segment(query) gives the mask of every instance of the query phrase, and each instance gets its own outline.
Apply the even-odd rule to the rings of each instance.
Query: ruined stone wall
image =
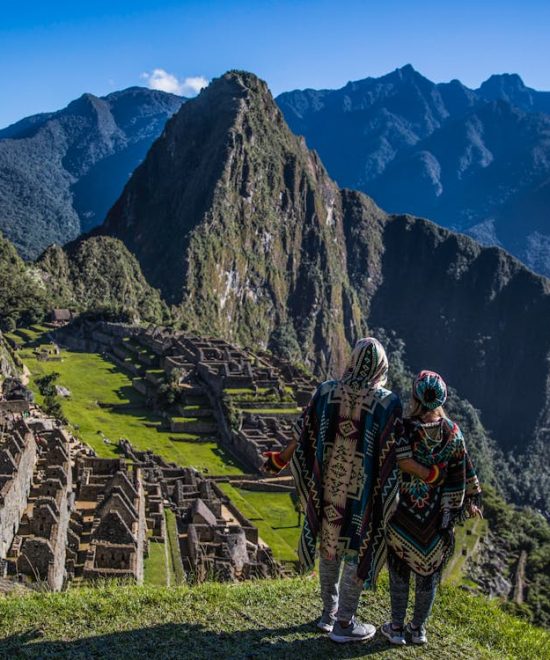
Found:
[[[0,476],[0,536],[0,560],[5,558],[18,529],[22,515],[26,508],[29,494],[31,488],[33,471],[36,462],[37,448],[34,436],[22,422],[20,428],[24,429],[21,439],[23,445],[21,453],[15,459],[17,466],[15,472],[6,474]],[[5,433],[13,432],[6,429]]]

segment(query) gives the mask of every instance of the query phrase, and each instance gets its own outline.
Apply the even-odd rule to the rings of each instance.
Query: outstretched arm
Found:
[[[263,470],[277,474],[279,472],[284,469],[291,459],[297,447],[297,439],[293,436],[292,438],[284,449],[278,452],[274,451],[264,452],[264,456],[266,457],[266,462],[264,463]]]
[[[403,458],[398,461],[398,465],[400,470],[416,476],[425,481],[426,481],[430,473],[430,469],[414,460],[413,458]]]

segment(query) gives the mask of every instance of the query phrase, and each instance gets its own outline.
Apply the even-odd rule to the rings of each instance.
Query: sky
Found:
[[[266,80],[274,94],[297,88],[339,88],[351,80],[382,75],[408,63],[436,83],[456,78],[474,88],[493,73],[519,73],[528,86],[550,91],[550,0],[287,0],[116,0],[26,1],[0,0],[0,128],[31,114],[59,109],[85,92],[101,95],[134,85],[149,86],[191,96],[210,80],[230,69],[248,69]]]

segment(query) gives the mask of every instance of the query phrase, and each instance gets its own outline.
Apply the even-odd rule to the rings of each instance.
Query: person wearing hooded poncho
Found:
[[[373,588],[386,557],[384,528],[394,508],[398,491],[398,475],[392,431],[402,412],[399,397],[383,387],[387,380],[388,362],[384,349],[375,338],[364,338],[355,345],[348,365],[341,379],[326,381],[318,387],[295,428],[295,441],[279,454],[268,454],[266,468],[274,470],[281,469],[290,458],[291,469],[305,514],[305,518],[298,551],[302,566],[307,569],[314,566],[318,545],[320,557],[319,567],[323,607],[323,615],[317,626],[338,642],[361,641],[374,636],[374,626],[354,621],[362,588]]]
[[[422,644],[427,642],[425,626],[435,598],[437,586],[446,563],[452,555],[454,548],[454,525],[465,518],[482,514],[478,507],[481,490],[474,466],[468,454],[460,428],[445,415],[442,407],[447,397],[447,387],[440,375],[431,371],[423,371],[414,379],[410,415],[395,427],[396,455],[399,466],[402,470],[411,459],[421,464],[426,474],[411,475],[402,471],[400,475],[399,503],[386,528],[392,612],[392,621],[383,625],[381,631],[394,644],[405,644],[404,623],[408,600],[410,575],[414,572],[416,580],[414,616],[406,628],[415,644]]]

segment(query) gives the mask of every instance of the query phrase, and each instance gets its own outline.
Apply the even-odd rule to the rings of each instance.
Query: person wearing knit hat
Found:
[[[385,388],[388,370],[388,360],[383,346],[372,336],[357,341],[341,377],[320,383],[295,426],[292,440],[281,452],[267,452],[264,470],[278,473],[289,462],[305,516],[298,552],[303,567],[309,569],[314,566],[318,554],[323,612],[317,626],[337,643],[360,642],[372,637],[376,630],[374,626],[356,620],[355,615],[363,588],[374,588],[379,572],[385,563],[386,549],[384,529],[395,505],[398,488],[398,474],[392,430],[403,414],[399,396]],[[407,469],[427,472],[426,468],[411,459]]]
[[[413,618],[406,628],[414,644],[423,644],[427,641],[425,625],[431,611],[442,572],[454,549],[454,525],[468,517],[480,515],[479,502],[481,491],[475,469],[466,449],[463,436],[458,425],[448,418],[443,408],[447,398],[447,385],[437,372],[423,370],[413,379],[412,396],[408,416],[396,425],[394,433],[398,463],[400,470],[399,503],[386,528],[392,619],[381,627],[381,631],[392,644],[406,644],[404,624],[408,601],[410,574],[415,573],[416,586]],[[410,461],[422,464],[424,472],[412,474],[407,466]]]

